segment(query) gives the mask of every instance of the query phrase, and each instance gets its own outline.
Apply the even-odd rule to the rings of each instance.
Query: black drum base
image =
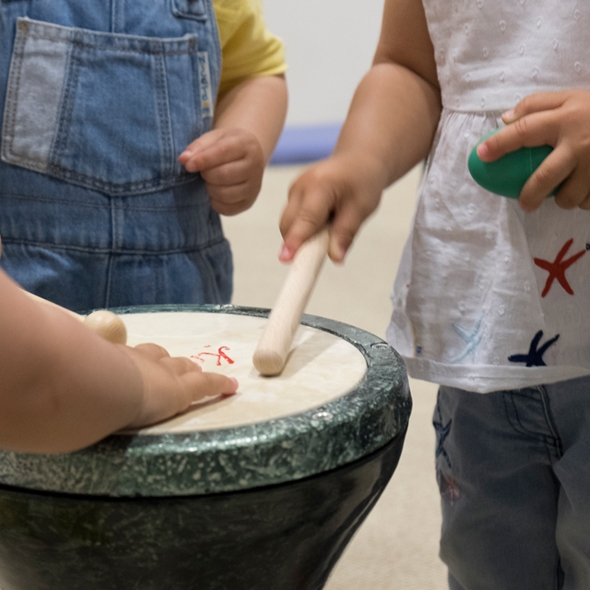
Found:
[[[323,588],[334,566],[353,535],[375,504],[392,476],[401,454],[405,432],[372,454],[345,467],[299,481],[246,491],[205,496],[154,498],[112,498],[33,492],[5,486],[0,487],[0,589],[5,590],[314,590]]]

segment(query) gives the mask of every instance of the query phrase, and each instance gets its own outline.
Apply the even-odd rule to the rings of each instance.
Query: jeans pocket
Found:
[[[63,180],[112,195],[130,195],[158,190],[192,179],[177,162],[178,156],[188,144],[211,126],[212,100],[207,54],[199,51],[195,34],[173,39],[167,39],[98,32],[26,19],[18,20],[7,91],[2,138],[2,159],[7,162],[54,176]]]
[[[514,431],[520,435],[529,439],[557,445],[557,435],[548,411],[548,403],[546,391],[543,386],[507,391],[503,393],[507,417],[510,425]]]

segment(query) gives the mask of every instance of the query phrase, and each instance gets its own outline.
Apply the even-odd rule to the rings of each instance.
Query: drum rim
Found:
[[[367,364],[367,371],[359,383],[347,393],[321,406],[296,414],[263,422],[226,429],[188,433],[149,434],[141,437],[130,434],[114,434],[86,449],[61,455],[41,455],[0,451],[0,483],[39,491],[92,495],[160,497],[209,494],[250,489],[301,479],[340,467],[372,453],[406,430],[412,405],[405,366],[399,354],[382,339],[364,330],[335,320],[304,313],[301,324],[330,333],[348,342],[361,352]],[[271,311],[265,308],[225,305],[170,304],[111,308],[118,315],[164,312],[218,313],[265,318]],[[219,435],[228,430],[234,434],[229,439]],[[207,452],[205,465],[198,448]],[[276,449],[279,445],[285,452],[277,457]],[[193,471],[191,477],[182,476],[186,469]],[[253,449],[251,439],[259,440]],[[371,397],[366,395],[370,387]]]

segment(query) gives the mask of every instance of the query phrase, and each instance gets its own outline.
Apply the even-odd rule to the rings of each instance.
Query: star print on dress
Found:
[[[445,440],[449,436],[452,423],[452,419],[445,425],[443,425],[440,409],[437,408],[439,419],[437,420],[433,420],[433,425],[435,429],[437,438],[437,446],[435,456],[436,460],[441,454],[445,459],[449,467],[451,467],[451,461],[444,447]]]
[[[548,293],[554,281],[556,279],[568,294],[575,295],[565,276],[565,271],[586,253],[586,249],[582,250],[565,261],[563,258],[573,243],[573,238],[566,242],[559,252],[553,263],[539,258],[534,258],[535,264],[541,268],[550,272],[541,296],[545,297]]]
[[[550,340],[545,343],[540,349],[537,349],[540,341],[543,336],[543,331],[539,330],[536,334],[531,343],[528,354],[517,354],[509,356],[508,361],[516,363],[525,363],[526,367],[541,366],[547,366],[543,359],[543,356],[549,347],[551,346],[559,339],[560,335],[558,334]]]
[[[458,356],[450,360],[453,364],[461,361],[469,355],[473,358],[476,350],[481,341],[483,336],[480,332],[483,319],[481,317],[474,327],[471,332],[468,331],[453,323],[452,327],[455,332],[467,345],[463,352]]]
[[[450,476],[445,475],[441,470],[437,470],[437,480],[442,498],[445,499],[452,507],[461,497],[461,492],[455,479]]]

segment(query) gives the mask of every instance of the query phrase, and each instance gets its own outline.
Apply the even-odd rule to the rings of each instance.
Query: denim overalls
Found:
[[[217,214],[212,210],[201,176],[187,174],[176,159],[192,140],[210,129],[219,81],[221,58],[217,28],[211,0],[0,0],[0,111],[3,115],[0,173],[0,232],[3,248],[0,266],[26,289],[74,310],[156,303],[229,303],[232,289],[232,256]]]

